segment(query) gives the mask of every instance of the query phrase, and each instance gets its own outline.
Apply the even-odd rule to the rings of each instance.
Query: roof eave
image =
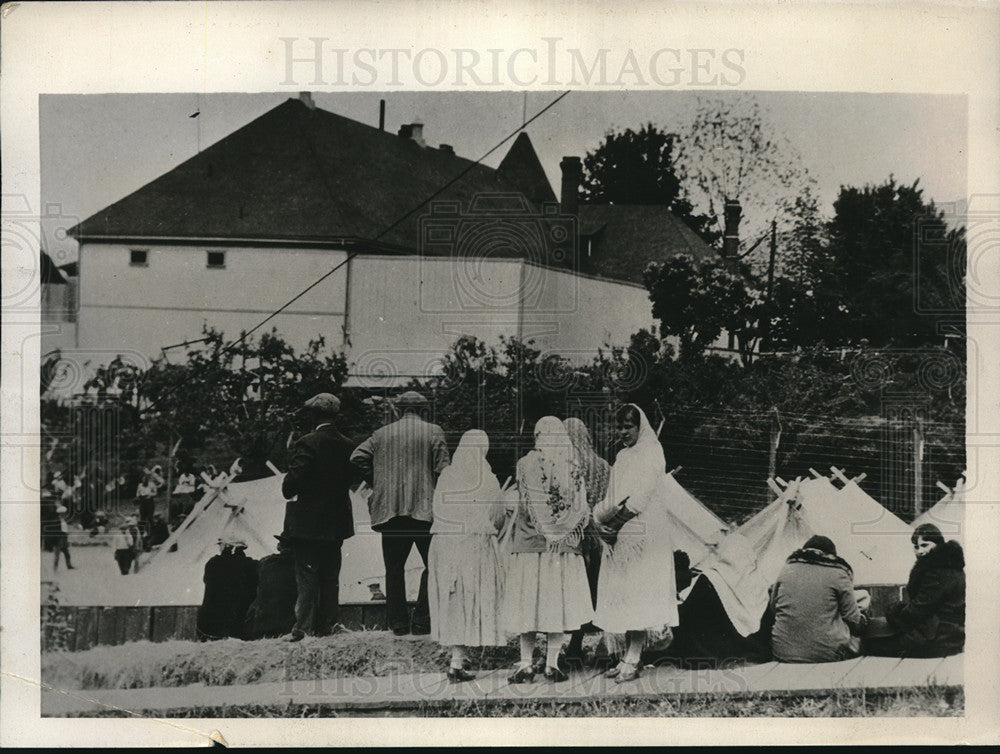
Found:
[[[263,237],[213,236],[156,236],[121,234],[80,234],[73,237],[82,245],[88,243],[105,243],[149,245],[218,246],[287,247],[326,249],[354,249],[387,253],[414,253],[411,248],[355,237],[281,237],[267,238]]]

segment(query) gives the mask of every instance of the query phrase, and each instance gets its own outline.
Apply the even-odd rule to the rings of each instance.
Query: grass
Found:
[[[198,642],[180,641],[102,646],[81,652],[47,652],[42,654],[42,680],[57,688],[79,691],[91,689],[133,689],[151,687],[216,686],[429,672],[440,673],[447,666],[448,650],[425,637],[397,638],[387,631],[357,631],[324,638],[308,638],[295,644],[279,640]],[[202,707],[156,713],[156,717],[261,718],[359,717],[861,717],[961,716],[964,712],[964,693],[960,687],[925,687],[894,690],[837,690],[824,695],[759,694],[751,696],[708,695],[688,696],[665,694],[657,698],[583,699],[561,701],[501,700],[486,702],[482,700],[425,704],[415,709],[339,711],[323,703]],[[515,640],[507,646],[471,652],[473,670],[511,668],[518,655]],[[127,717],[127,713],[111,710],[82,716]]]
[[[425,637],[402,640],[385,631],[356,631],[323,638],[307,638],[295,644],[276,639],[245,642],[233,639],[212,642],[174,641],[156,643],[138,642],[117,646],[100,646],[81,652],[57,651],[42,653],[42,680],[56,687],[75,690],[174,687],[196,684],[219,686],[335,677],[384,676],[393,673],[441,672],[447,667],[450,651]],[[516,641],[506,647],[486,648],[470,653],[474,668],[486,670],[512,666],[517,656]]]
[[[759,695],[751,697],[666,697],[655,700],[633,699],[603,699],[573,703],[537,702],[503,703],[461,702],[415,710],[375,711],[346,713],[321,704],[255,705],[192,708],[165,713],[157,713],[157,717],[188,718],[318,718],[341,717],[467,717],[471,718],[532,717],[791,717],[961,717],[964,713],[964,692],[959,688],[925,687],[890,692],[840,691],[821,697]],[[109,711],[86,717],[122,717],[121,712]]]

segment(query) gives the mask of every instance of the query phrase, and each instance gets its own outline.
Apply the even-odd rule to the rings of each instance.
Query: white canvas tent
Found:
[[[813,533],[828,536],[834,541],[838,552],[853,568],[855,585],[862,586],[905,584],[913,561],[909,538],[912,528],[884,508],[850,480],[839,490],[827,477],[794,481],[770,504],[722,541],[714,558],[710,558],[699,568],[712,583],[734,627],[745,637],[756,631],[767,604],[768,592],[790,553],[799,548]]]
[[[282,474],[244,483],[230,483],[224,473],[215,481],[192,513],[136,574],[120,576],[110,561],[106,576],[96,577],[92,572],[86,580],[77,578],[60,591],[62,604],[151,606],[160,605],[199,605],[202,599],[204,566],[208,559],[219,552],[218,539],[224,534],[237,534],[247,543],[247,555],[257,559],[276,552],[277,541],[274,535],[282,532],[285,504],[281,491]],[[351,493],[356,535],[343,543],[340,599],[342,603],[371,601],[371,583],[385,587],[380,536],[371,530],[366,495]],[[414,548],[406,565],[407,597],[412,600],[416,598],[423,563]],[[177,550],[169,552],[175,542]]]
[[[727,535],[729,526],[689,492],[675,479],[674,472],[667,473],[667,505],[671,518],[674,550],[684,550],[690,558],[692,567],[697,566],[713,553]]]
[[[928,523],[937,526],[946,540],[953,539],[964,545],[965,523],[965,480],[960,478],[954,489],[950,490],[934,505],[915,519],[913,523],[914,528],[922,524]]]

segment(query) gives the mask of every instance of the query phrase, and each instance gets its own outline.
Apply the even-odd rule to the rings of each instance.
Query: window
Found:
[[[225,268],[225,251],[207,251],[207,268],[214,269],[221,269]]]
[[[130,266],[148,266],[148,250],[140,249],[130,249]]]

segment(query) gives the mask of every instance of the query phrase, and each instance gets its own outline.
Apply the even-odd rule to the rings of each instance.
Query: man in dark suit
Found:
[[[323,636],[339,630],[339,581],[342,542],[355,534],[349,491],[355,475],[350,460],[352,443],[335,429],[333,422],[341,403],[332,394],[322,393],[308,400],[303,408],[306,420],[315,428],[296,442],[292,448],[288,471],[283,481],[282,492],[287,501],[284,529],[294,551],[296,579],[298,593],[295,607],[296,623],[287,640],[298,641],[308,634]]]

